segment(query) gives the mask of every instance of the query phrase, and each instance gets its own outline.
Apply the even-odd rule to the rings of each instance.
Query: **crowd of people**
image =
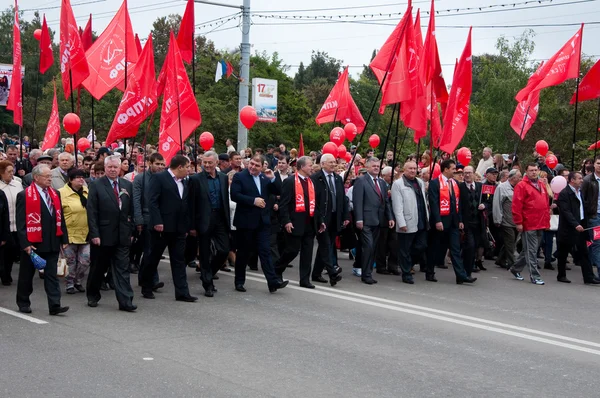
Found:
[[[283,145],[236,151],[230,139],[225,142],[226,152],[203,151],[191,141],[184,154],[175,155],[168,164],[154,146],[119,141],[112,149],[98,142],[82,153],[75,151],[72,140],[63,139],[57,147],[42,152],[35,141],[19,147],[18,139],[3,136],[0,152],[0,278],[3,286],[13,285],[13,264],[19,263],[16,299],[20,313],[32,313],[30,297],[36,272],[32,252],[45,260],[46,266],[38,272],[44,283],[50,315],[58,315],[70,309],[62,305],[60,276],[64,276],[65,294],[86,293],[88,307],[97,308],[104,292],[114,290],[120,311],[136,311],[131,274],[136,274],[143,299],[155,299],[155,292],[165,287],[157,270],[161,261],[170,263],[176,301],[197,302],[188,281],[187,266],[197,270],[206,297],[214,297],[219,272],[234,272],[234,290],[245,293],[246,269],[258,271],[259,261],[271,294],[288,286],[284,274],[299,255],[299,286],[313,290],[316,284],[339,285],[343,274],[338,262],[339,252],[346,252],[353,263],[352,274],[369,286],[378,283],[373,274],[399,276],[403,283],[415,284],[415,272],[423,272],[427,282],[437,282],[436,271],[452,265],[458,284],[475,283],[475,274],[486,270],[483,259],[492,260],[519,281],[526,267],[532,284],[544,285],[537,258],[544,257],[544,270],[557,270],[557,281],[567,283],[568,255],[581,270],[585,284],[600,284],[592,266],[600,267],[600,241],[595,240],[594,227],[600,226],[600,158],[582,163],[582,170],[568,170],[560,163],[553,171],[544,164],[544,157],[534,153],[530,164],[485,148],[476,167],[458,164],[451,154],[433,155],[429,150],[397,160],[391,150],[379,159],[371,149],[361,156],[354,145],[352,165],[329,154],[311,152],[306,157]],[[558,176],[565,177],[568,186],[554,194],[550,182]],[[60,262],[67,262],[68,271],[58,276]]]

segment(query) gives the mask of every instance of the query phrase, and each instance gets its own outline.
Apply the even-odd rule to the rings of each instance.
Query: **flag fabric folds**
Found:
[[[83,31],[81,33],[81,39],[84,51],[86,51],[92,46],[93,42],[92,21],[92,14],[90,14],[90,16]]]
[[[227,78],[234,74],[234,70],[233,67],[229,61],[228,61],[221,60],[217,62],[215,77],[215,82],[217,82],[223,78],[224,75]]]
[[[57,145],[60,137],[60,121],[58,109],[58,105],[56,91],[56,84],[54,81],[54,88],[53,103],[51,112],[46,131],[41,147],[42,151],[53,148]]]
[[[579,85],[579,91],[578,96],[574,93],[570,103],[574,104],[577,96],[578,103],[579,102],[596,99],[600,97],[600,59],[592,67],[585,76],[584,76]]]
[[[164,157],[167,164],[174,155],[181,150],[181,145],[201,123],[201,115],[193,92],[186,71],[174,34],[171,32],[168,52],[157,83],[157,92],[164,94],[159,131],[159,151]]]
[[[60,52],[59,56],[63,90],[66,99],[68,99],[72,89],[76,89],[90,74],[84,48],[82,42],[69,0],[62,0],[61,8],[60,31]]]
[[[138,52],[141,58],[141,55],[143,48],[140,41],[138,34],[136,32],[135,37],[136,48]]]
[[[157,109],[157,99],[155,93],[155,67],[152,35],[150,33],[145,46],[132,72],[129,76],[128,85],[125,91],[108,134],[106,141],[107,145],[114,142],[119,139],[135,137],[142,122],[152,113]]]
[[[13,122],[22,127],[23,125],[22,86],[22,79],[21,70],[22,62],[21,39],[18,15],[18,5],[16,0],[15,1],[13,25],[13,62],[12,77],[9,95],[7,102],[7,109],[13,111]]]
[[[319,125],[340,121],[344,124],[351,123],[355,124],[358,133],[362,133],[366,124],[358,108],[351,95],[349,87],[348,71],[348,67],[346,67],[329,94],[316,118],[316,123]]]
[[[177,37],[177,41],[183,61],[189,64],[192,62],[195,44],[194,35],[195,26],[194,17],[194,0],[188,0],[184,14],[182,18],[179,31]]]
[[[90,73],[89,77],[83,82],[83,86],[88,90],[93,97],[99,100],[109,91],[121,83],[125,78],[125,62],[128,63],[128,74],[131,72],[133,64],[137,63],[138,55],[133,31],[127,8],[127,1],[124,0],[119,10],[107,27],[103,32],[86,52],[86,57],[89,63]]]
[[[444,116],[444,122],[442,139],[440,145],[440,149],[448,153],[452,153],[456,148],[462,139],[466,131],[468,124],[469,111],[472,88],[472,67],[471,28],[469,32],[466,44],[457,67],[449,96],[448,106]]]
[[[52,47],[52,43],[49,31],[46,20],[45,15],[43,17],[41,37],[39,43],[40,55],[39,66],[39,70],[42,75],[54,64],[54,59]]]
[[[303,140],[302,133],[300,133],[300,138],[298,152],[298,157],[300,157],[305,156],[304,149],[304,145]]]
[[[510,125],[517,135],[519,135],[521,140],[523,140],[535,121],[537,117],[539,110],[540,91],[534,91],[523,101],[518,104],[513,115]]]

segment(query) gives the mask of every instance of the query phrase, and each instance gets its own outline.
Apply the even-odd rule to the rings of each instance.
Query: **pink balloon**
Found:
[[[336,127],[331,131],[330,136],[330,141],[337,145],[338,146],[342,144],[344,142],[345,138],[345,134],[344,130],[340,127]]]
[[[561,192],[567,185],[567,180],[562,176],[557,176],[552,179],[552,180],[550,184],[552,190],[554,194],[557,194]]]

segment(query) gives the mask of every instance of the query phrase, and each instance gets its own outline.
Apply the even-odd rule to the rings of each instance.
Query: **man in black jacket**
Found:
[[[69,307],[62,307],[60,303],[61,294],[59,282],[57,276],[57,264],[61,246],[65,247],[68,243],[68,237],[60,197],[57,191],[51,188],[52,173],[49,167],[45,165],[35,166],[32,173],[34,183],[25,190],[18,193],[16,201],[16,222],[19,242],[21,249],[20,264],[16,300],[21,313],[31,313],[31,307],[30,296],[33,291],[32,281],[35,274],[35,269],[30,256],[33,250],[47,262],[44,270],[44,285],[48,301],[50,315],[57,315],[68,311]],[[4,219],[2,227],[4,233],[6,227]]]
[[[481,263],[481,259],[476,261],[476,257],[481,255],[480,250],[483,246],[483,241],[485,232],[485,222],[483,212],[487,210],[485,204],[480,201],[482,197],[482,184],[474,181],[474,170],[472,166],[467,166],[464,170],[464,182],[459,184],[460,194],[460,210],[464,227],[465,240],[463,246],[462,255],[465,271],[468,276],[473,272],[478,272],[477,268],[481,265],[481,269],[485,269]]]
[[[184,180],[188,173],[189,159],[182,155],[175,155],[171,160],[169,168],[165,171],[154,175],[150,179],[148,208],[150,215],[151,246],[150,260],[142,269],[142,293],[144,298],[153,299],[154,276],[164,250],[168,246],[173,282],[175,289],[175,297],[177,301],[192,302],[196,301],[197,297],[191,296],[188,288],[184,255],[187,234],[190,230],[189,225],[188,188]]]
[[[578,254],[582,273],[585,284],[600,284],[600,279],[595,277],[590,263],[586,241],[588,237],[584,230],[587,226],[587,221],[584,210],[583,201],[580,189],[583,181],[581,173],[577,172],[570,172],[568,179],[569,185],[561,191],[558,197],[559,217],[559,223],[557,237],[558,281],[565,283],[571,282],[566,276],[566,259],[568,254],[574,246]]]
[[[105,176],[96,180],[90,184],[86,209],[88,218],[89,234],[91,241],[91,266],[87,281],[86,291],[88,300],[88,306],[97,308],[98,302],[101,298],[100,287],[106,272],[110,269],[120,311],[134,312],[138,307],[132,304],[133,292],[130,282],[129,263],[129,249],[132,241],[133,231],[133,188],[131,182],[118,177],[121,164],[120,155],[113,155],[104,158]]]
[[[588,175],[584,178],[581,190],[582,200],[583,198],[585,216],[588,221],[588,228],[600,226],[599,186],[600,178],[600,155],[595,158],[594,165],[594,172]],[[592,240],[592,244],[589,249],[590,262],[600,269],[600,240],[596,241]]]
[[[206,297],[213,297],[215,290],[213,282],[213,277],[223,265],[228,255],[230,247],[229,239],[230,225],[229,190],[228,179],[226,175],[216,170],[218,156],[215,152],[209,151],[203,155],[203,171],[190,177],[190,199],[189,203],[191,211],[192,227],[191,234],[198,237],[200,257],[201,278]],[[215,253],[211,261],[211,242],[214,246]]]
[[[322,212],[323,204],[317,200],[314,184],[310,178],[313,162],[309,155],[298,158],[297,165],[297,174],[292,178],[288,178],[283,182],[279,209],[281,222],[285,233],[285,248],[275,266],[276,272],[281,278],[287,266],[300,252],[299,281],[300,286],[311,289],[316,288],[310,281],[313,247],[316,233],[322,234],[326,228]]]

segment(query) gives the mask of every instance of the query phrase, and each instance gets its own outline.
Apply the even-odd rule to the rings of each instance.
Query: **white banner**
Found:
[[[0,64],[0,106],[6,106],[7,104],[9,94],[12,80],[12,74],[13,64]],[[23,78],[24,76],[25,68],[22,65],[21,72]]]
[[[252,78],[252,104],[256,111],[258,116],[258,121],[277,123],[277,80],[258,78]]]

